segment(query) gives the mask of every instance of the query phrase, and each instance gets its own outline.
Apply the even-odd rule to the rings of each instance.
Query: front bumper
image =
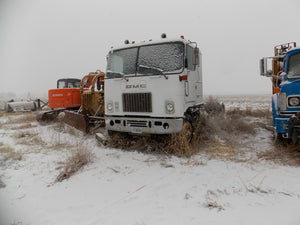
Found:
[[[289,117],[281,117],[275,118],[275,126],[276,132],[281,134],[286,138],[295,138],[296,135],[298,137],[300,133],[300,114],[298,113]]]
[[[106,129],[113,131],[124,132],[136,134],[165,134],[176,133],[181,131],[183,126],[183,118],[143,118],[119,117],[105,116]]]

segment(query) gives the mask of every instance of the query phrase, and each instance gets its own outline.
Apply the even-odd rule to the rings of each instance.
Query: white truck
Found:
[[[176,39],[168,39],[165,34],[162,34],[161,39],[156,41],[151,40],[138,43],[126,41],[123,46],[116,48],[112,47],[107,56],[107,67],[105,79],[105,124],[109,134],[112,134],[114,131],[145,135],[150,134],[168,134],[182,132],[187,132],[192,134],[193,124],[193,115],[198,112],[203,102],[202,73],[201,54],[196,43],[187,40],[182,36]]]

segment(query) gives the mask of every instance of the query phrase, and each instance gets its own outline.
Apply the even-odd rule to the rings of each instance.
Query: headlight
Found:
[[[286,111],[287,107],[287,96],[285,92],[281,92],[279,95],[280,110],[281,111]]]
[[[108,111],[112,111],[113,109],[113,104],[112,103],[108,103],[107,105],[107,109]]]
[[[300,101],[299,97],[290,97],[288,101],[289,106],[296,107],[294,106],[299,106],[300,105]]]
[[[173,113],[174,113],[175,109],[174,102],[172,101],[166,101],[165,105],[166,113],[170,114]]]
[[[174,110],[174,108],[173,104],[169,103],[168,103],[166,107],[169,112],[170,112]]]

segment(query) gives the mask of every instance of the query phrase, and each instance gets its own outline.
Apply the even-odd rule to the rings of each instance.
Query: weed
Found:
[[[208,99],[205,103],[204,108],[206,112],[210,115],[214,115],[223,114],[225,111],[225,106],[224,104],[219,102],[218,99],[211,96],[210,95]]]
[[[168,154],[175,155],[181,157],[190,157],[192,154],[192,149],[190,145],[188,139],[187,141],[186,136],[183,132],[179,132],[179,133],[172,134],[170,141],[166,142],[165,149],[165,150]]]
[[[274,144],[274,148],[272,148],[266,151],[259,153],[258,154],[258,158],[261,159],[269,161],[274,161],[278,163],[280,163],[284,165],[296,166],[300,166],[300,146],[298,145],[291,145],[287,142],[278,142]]]
[[[26,138],[24,137],[28,138],[38,135],[37,133],[26,131],[19,131],[17,132],[13,134],[12,133],[12,137],[17,139],[24,138]]]
[[[0,179],[0,188],[5,188],[6,186],[6,184],[1,180],[1,176]]]
[[[217,209],[219,211],[225,210],[223,206],[219,204],[215,201],[208,201],[202,205],[205,207],[211,209]]]
[[[15,138],[19,138],[18,139],[17,143],[19,144],[32,146],[34,145],[45,146],[46,144],[41,137],[41,136],[36,133],[24,132],[20,132],[16,134],[15,133]]]
[[[36,112],[26,112],[28,113],[22,112],[24,113],[17,113],[9,114],[10,116],[9,115],[7,122],[5,123],[12,124],[18,124],[34,122],[36,121]],[[17,115],[18,115],[18,117],[14,117]]]
[[[106,143],[108,147],[119,148],[131,151],[135,150],[144,152],[149,153],[154,153],[170,155],[175,155],[181,157],[190,157],[192,154],[192,150],[184,134],[181,133],[169,135],[162,135],[140,136],[133,136],[121,133],[117,133],[112,135]]]
[[[88,164],[91,160],[93,156],[92,152],[89,150],[84,146],[78,146],[78,148],[71,153],[71,154],[66,160],[64,164],[65,165],[64,168],[59,174],[56,179],[57,182],[60,182],[70,177],[83,167],[84,165]]]
[[[227,110],[226,112],[228,115],[237,116],[242,116],[242,117],[246,116],[257,117],[261,118],[262,117],[267,117],[265,118],[271,117],[272,114],[269,108],[263,109],[254,109],[250,107],[245,107],[247,108],[243,110],[239,108],[235,107]]]
[[[0,153],[1,155],[0,162],[3,161],[3,162],[11,159],[14,160],[22,160],[22,154],[14,151],[14,150],[11,146],[2,144],[0,147]]]

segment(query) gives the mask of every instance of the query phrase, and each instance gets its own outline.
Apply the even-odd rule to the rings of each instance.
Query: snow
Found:
[[[4,145],[10,145],[17,152],[22,153],[22,159],[2,161],[0,153],[0,180],[6,185],[0,189],[0,224],[28,224],[33,225],[46,224],[106,224],[113,225],[126,224],[130,225],[201,224],[214,225],[218,224],[239,225],[257,224],[272,225],[300,225],[300,219],[299,211],[300,205],[300,168],[296,166],[290,166],[257,158],[255,153],[272,148],[271,133],[264,130],[259,131],[256,136],[244,142],[246,146],[241,146],[239,150],[247,151],[247,160],[231,160],[225,157],[214,157],[206,151],[201,151],[190,158],[169,157],[158,154],[150,154],[134,151],[128,151],[100,146],[93,135],[85,135],[78,131],[68,132],[55,124],[41,125],[36,122],[32,122],[32,127],[23,130],[38,134],[44,144],[37,142],[30,145],[23,144],[11,135],[21,131],[10,129],[8,125],[0,125],[0,142]],[[61,182],[54,182],[61,169],[61,164],[76,147],[81,145],[86,146],[91,150],[94,156],[92,161],[68,179]],[[0,118],[1,123],[9,121],[6,115]],[[232,99],[226,102],[227,107],[238,100]],[[264,101],[253,101],[252,105],[265,104]],[[247,99],[247,105],[252,103]]]

